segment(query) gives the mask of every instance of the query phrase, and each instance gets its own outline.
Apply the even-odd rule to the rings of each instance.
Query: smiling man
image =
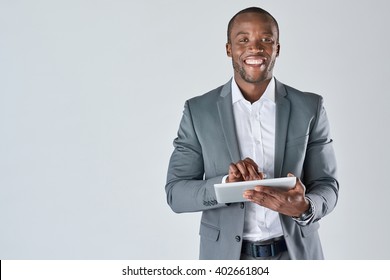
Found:
[[[271,14],[261,8],[253,7],[238,12],[228,23],[226,53],[232,60],[234,75],[228,83],[205,94],[191,99],[186,102],[177,137],[174,141],[174,150],[169,163],[166,187],[167,202],[176,213],[202,211],[200,230],[200,259],[324,259],[318,232],[319,220],[332,211],[337,203],[339,186],[336,177],[336,162],[322,97],[316,94],[299,91],[276,80],[273,75],[273,68],[280,51],[278,23]],[[217,201],[213,184],[284,177],[297,176],[295,187],[288,191],[260,185],[242,194],[246,202],[224,204]]]

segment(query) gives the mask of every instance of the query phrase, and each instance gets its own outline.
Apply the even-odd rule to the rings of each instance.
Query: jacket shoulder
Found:
[[[216,104],[215,103],[221,95],[222,89],[227,85],[222,85],[205,93],[201,95],[193,97],[188,100],[187,101],[190,106],[204,106],[211,103],[214,104]]]
[[[222,102],[226,104],[225,102],[229,102],[229,97],[231,104],[230,84],[225,84],[214,89],[208,92],[198,96],[192,98],[186,101],[185,107],[185,111],[191,116],[193,123],[203,127],[204,126],[209,126],[213,120],[219,122],[219,108],[218,103]]]
[[[312,92],[302,91],[288,85],[282,84],[281,84],[285,89],[287,93],[287,97],[290,101],[301,102],[312,104],[317,104],[322,101],[323,97],[319,94],[314,93]]]

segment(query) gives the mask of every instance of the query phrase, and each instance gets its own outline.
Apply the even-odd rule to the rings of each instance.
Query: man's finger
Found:
[[[246,180],[250,180],[249,172],[246,165],[244,161],[241,161],[236,164],[236,165],[241,174],[245,181]]]
[[[258,173],[258,172],[253,165],[249,165],[248,167],[247,165],[247,168],[249,172],[251,179],[256,180],[262,179]]]
[[[250,158],[248,157],[244,159],[244,161],[253,166],[254,166],[255,169],[258,173],[259,169],[259,168],[256,162]]]
[[[300,179],[300,178],[297,177],[293,174],[292,173],[288,173],[287,176],[290,177],[296,177],[296,180],[295,188],[296,190],[300,190],[304,193],[306,192],[306,188]]]

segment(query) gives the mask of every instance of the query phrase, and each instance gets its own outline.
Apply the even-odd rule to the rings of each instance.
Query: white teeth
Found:
[[[260,59],[258,60],[253,59],[249,59],[245,61],[247,64],[253,65],[262,64],[263,62],[264,61]]]

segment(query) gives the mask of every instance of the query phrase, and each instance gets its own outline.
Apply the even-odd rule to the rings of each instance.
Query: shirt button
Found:
[[[243,209],[244,209],[244,203],[242,201],[240,204],[240,208]]]
[[[235,239],[238,243],[239,242],[241,241],[241,237],[237,235],[236,237],[235,235]]]

